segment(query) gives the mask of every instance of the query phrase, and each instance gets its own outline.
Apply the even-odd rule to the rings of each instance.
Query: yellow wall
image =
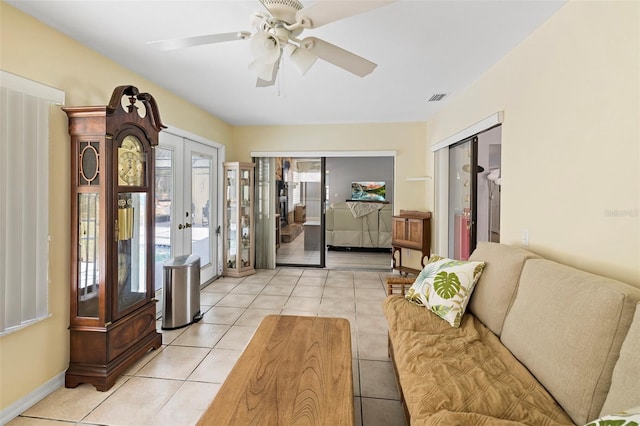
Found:
[[[640,80],[640,2],[597,2],[571,1],[463,93],[452,99],[441,113],[426,122],[429,145],[435,143],[497,111],[504,110],[504,123],[502,129],[502,194],[501,231],[502,243],[520,244],[523,229],[529,229],[530,249],[546,257],[589,271],[619,279],[640,287]]]
[[[407,182],[405,178],[432,174],[427,168],[426,130],[425,123],[378,123],[372,124],[309,125],[303,126],[258,126],[234,128],[234,153],[239,161],[250,161],[252,151],[298,151],[396,151],[394,203],[394,211],[401,209],[424,209],[428,207],[427,196],[427,185],[431,185],[431,181],[426,182]]]
[[[426,166],[433,163],[429,160],[432,155],[427,148],[425,123],[383,123],[293,126],[258,126],[234,128],[234,152],[240,161],[250,161],[252,152],[310,151],[396,151],[394,177],[395,184],[393,212],[398,213],[400,209],[417,210],[433,210],[433,180],[421,181],[406,181],[412,177],[432,176],[432,170]],[[420,269],[420,255],[411,255],[412,250],[405,250],[409,255],[404,255],[403,265]]]
[[[65,91],[67,105],[105,105],[109,100],[114,87],[124,84],[131,84],[153,95],[157,101],[163,122],[227,146],[231,141],[231,127],[227,124],[152,83],[5,4],[0,1],[0,67],[4,70]],[[51,317],[35,325],[0,338],[0,409],[4,409],[44,384],[66,369],[69,357],[68,313],[69,309],[69,205],[69,140],[66,115],[57,107],[53,107],[51,117],[50,182],[50,204],[49,220],[51,233],[49,303]]]
[[[433,180],[421,181],[406,181],[407,178],[433,175],[428,159],[433,156],[427,150],[425,123],[370,123],[368,124],[346,124],[295,126],[263,126],[239,127],[234,129],[234,152],[240,161],[250,161],[252,151],[379,151],[396,151],[394,177],[395,184],[393,203],[394,213],[398,213],[400,209],[433,211]],[[403,265],[421,269],[419,255],[411,256],[412,250],[404,250]]]

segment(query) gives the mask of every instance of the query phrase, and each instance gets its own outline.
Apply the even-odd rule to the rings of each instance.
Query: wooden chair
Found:
[[[394,291],[399,291],[399,294],[404,295],[406,290],[412,285],[416,278],[415,276],[399,277],[401,276],[391,276],[386,278],[387,286],[387,294],[390,295],[394,294]]]

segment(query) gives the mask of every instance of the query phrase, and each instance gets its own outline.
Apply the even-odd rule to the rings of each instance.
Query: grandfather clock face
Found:
[[[124,137],[121,145],[118,149],[118,171],[117,169],[119,186],[141,186],[145,185],[145,169],[146,163],[145,153],[141,142],[135,135],[128,135]]]

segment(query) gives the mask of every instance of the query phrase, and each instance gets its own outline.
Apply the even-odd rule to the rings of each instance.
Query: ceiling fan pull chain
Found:
[[[282,65],[283,65],[284,59],[282,54],[279,59],[280,63],[280,71],[277,76],[277,95],[278,97],[282,97],[282,91],[283,93],[282,86],[286,71]]]

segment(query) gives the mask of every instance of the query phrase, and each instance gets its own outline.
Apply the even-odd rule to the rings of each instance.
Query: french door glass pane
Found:
[[[162,288],[163,272],[163,262],[171,257],[171,210],[174,192],[173,188],[174,176],[174,151],[157,146],[156,151],[156,178],[155,186],[156,190],[155,223],[155,290]]]
[[[191,220],[192,224],[192,253],[200,257],[201,266],[208,265],[211,261],[210,244],[210,228],[209,230],[211,215],[210,187],[212,168],[212,158],[192,153],[192,214]]]

